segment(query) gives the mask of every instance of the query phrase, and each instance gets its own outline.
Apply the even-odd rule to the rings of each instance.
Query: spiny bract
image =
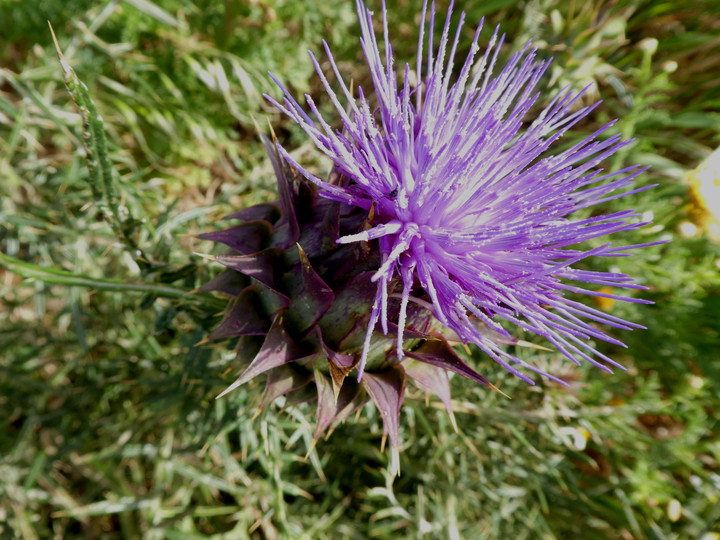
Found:
[[[484,385],[493,386],[457,355],[439,330],[428,304],[420,298],[405,309],[405,353],[400,363],[394,346],[398,333],[398,325],[388,322],[387,334],[375,331],[369,347],[364,347],[366,330],[371,321],[375,288],[372,278],[381,263],[381,254],[368,243],[340,244],[338,238],[361,231],[370,223],[367,211],[318,196],[318,189],[305,179],[299,178],[279,158],[273,143],[262,137],[276,173],[280,201],[250,207],[228,216],[242,222],[230,229],[200,235],[205,239],[223,243],[236,253],[214,258],[228,268],[202,289],[219,291],[233,297],[223,320],[210,335],[210,339],[239,338],[238,359],[247,366],[241,376],[223,394],[263,373],[268,372],[261,409],[283,394],[294,402],[318,398],[315,438],[342,421],[365,403],[368,395],[383,414],[384,426],[393,446],[397,446],[398,420],[407,376],[422,389],[437,393],[451,415],[449,382],[446,370],[451,370]],[[400,311],[400,299],[391,295],[385,307],[389,320],[396,320]],[[347,375],[356,369],[363,353],[368,357],[361,381]],[[328,181],[339,187],[349,186],[350,179],[335,172]]]
[[[342,101],[311,52],[312,61],[343,126],[336,130],[322,117],[312,99],[305,96],[312,118],[274,76],[283,94],[282,102],[267,98],[295,122],[333,163],[333,172],[323,180],[302,167],[280,145],[264,140],[278,179],[279,204],[252,207],[232,215],[243,224],[205,237],[228,245],[239,254],[216,258],[230,269],[207,286],[235,297],[224,321],[211,337],[241,337],[240,353],[250,364],[229,390],[263,372],[269,372],[263,406],[284,393],[306,399],[311,379],[318,399],[317,435],[348,416],[369,395],[383,414],[386,434],[397,445],[398,419],[407,375],[421,388],[435,392],[450,411],[447,369],[492,386],[456,355],[447,339],[474,344],[511,372],[531,383],[513,364],[559,380],[507,352],[502,345],[518,343],[501,321],[543,337],[573,362],[586,360],[606,370],[616,362],[594,349],[592,338],[622,345],[590,323],[625,329],[642,328],[566,297],[567,291],[643,303],[639,300],[585,289],[567,281],[637,289],[643,288],[625,274],[582,270],[572,266],[590,256],[617,257],[638,246],[617,247],[607,244],[583,252],[573,244],[644,225],[633,210],[573,219],[573,213],[653,186],[624,191],[644,169],[635,166],[606,174],[598,165],[628,143],[617,136],[603,137],[611,124],[559,153],[547,153],[551,146],[595,107],[578,105],[582,93],[560,92],[527,126],[523,121],[539,98],[535,90],[550,61],[539,61],[528,43],[497,72],[497,60],[504,38],[496,29],[484,53],[478,56],[481,22],[457,77],[453,79],[454,63],[465,14],[451,36],[451,7],[444,23],[437,52],[434,45],[435,7],[423,5],[415,71],[407,64],[395,71],[385,8],[383,4],[384,55],[380,52],[370,11],[358,0],[362,44],[375,91],[371,96],[358,87],[355,99],[325,45]]]

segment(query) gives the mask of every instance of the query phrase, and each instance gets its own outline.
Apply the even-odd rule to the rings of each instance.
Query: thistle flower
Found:
[[[230,389],[262,372],[270,371],[264,403],[315,378],[318,398],[318,434],[357,407],[367,392],[383,413],[386,431],[396,444],[398,417],[406,374],[423,389],[436,391],[450,412],[446,370],[454,371],[486,385],[490,383],[462,361],[448,344],[448,339],[474,344],[513,374],[531,383],[523,368],[563,382],[505,350],[502,345],[520,343],[507,328],[513,327],[542,337],[573,362],[587,361],[607,371],[620,365],[595,349],[592,340],[623,344],[595,327],[596,322],[624,330],[643,328],[569,298],[570,292],[643,303],[647,301],[587,289],[581,284],[643,289],[625,274],[577,269],[576,264],[588,257],[619,257],[641,245],[617,247],[609,243],[585,251],[576,244],[613,233],[634,230],[643,225],[634,210],[574,218],[573,213],[653,186],[629,189],[644,169],[635,165],[616,172],[603,172],[601,163],[630,142],[606,134],[612,123],[564,150],[553,153],[550,147],[596,107],[579,105],[581,94],[563,90],[528,125],[524,121],[538,100],[536,88],[549,64],[528,44],[501,67],[496,64],[504,39],[496,28],[483,52],[479,45],[483,23],[478,26],[468,54],[455,76],[455,62],[465,17],[451,31],[451,5],[435,45],[436,6],[423,3],[416,64],[396,66],[389,38],[387,11],[382,5],[383,48],[373,29],[373,14],[357,0],[362,45],[374,88],[371,93],[357,87],[357,98],[343,78],[326,43],[325,50],[336,88],[311,52],[311,59],[342,127],[323,117],[310,96],[306,96],[307,111],[275,77],[283,101],[267,98],[298,125],[333,163],[333,172],[326,180],[310,173],[280,145],[265,141],[279,180],[280,205],[250,208],[234,215],[248,223],[204,237],[226,243],[241,254],[217,258],[231,269],[208,287],[225,290],[238,298],[214,337],[260,335],[264,341],[245,372]],[[301,371],[276,371],[290,365]]]
[[[438,49],[434,50],[435,7],[430,7],[426,46],[424,25],[420,30],[415,78],[422,83],[412,89],[409,63],[396,72],[388,35],[387,12],[383,4],[384,56],[381,52],[372,25],[372,13],[358,0],[357,5],[362,31],[361,43],[371,74],[377,101],[375,112],[361,88],[357,100],[351,95],[326,44],[327,57],[346,101],[342,104],[311,52],[317,72],[342,121],[343,131],[335,131],[319,112],[311,97],[306,96],[314,121],[276,78],[284,94],[283,105],[269,98],[285,114],[298,123],[317,146],[353,184],[342,188],[313,176],[280,147],[283,157],[320,189],[323,197],[373,211],[372,228],[339,239],[340,243],[377,240],[383,263],[372,278],[378,286],[365,344],[366,351],[378,319],[386,331],[388,284],[398,276],[403,285],[397,345],[397,357],[403,358],[402,320],[416,280],[430,297],[434,316],[464,341],[473,343],[515,375],[532,382],[511,364],[539,371],[500,348],[478,326],[478,321],[506,337],[510,334],[497,320],[504,320],[545,338],[575,363],[581,358],[609,371],[605,363],[620,367],[586,341],[594,338],[620,345],[618,341],[592,327],[583,318],[624,329],[640,328],[565,297],[565,291],[646,303],[639,299],[598,293],[566,282],[575,281],[641,290],[626,274],[578,270],[572,265],[590,256],[616,256],[639,246],[614,247],[609,243],[591,250],[566,249],[580,242],[642,226],[632,209],[578,220],[568,217],[576,211],[652,187],[648,186],[623,192],[644,169],[637,166],[606,174],[597,165],[629,143],[617,135],[600,140],[612,122],[560,154],[546,154],[551,145],[594,109],[594,105],[573,110],[582,93],[561,92],[523,131],[523,120],[538,98],[535,88],[551,61],[539,61],[529,43],[496,74],[496,60],[504,38],[496,30],[483,54],[478,57],[481,22],[456,81],[452,79],[454,62],[464,20],[463,13],[452,37],[450,29],[452,6],[446,17]],[[424,2],[421,20],[425,21],[428,2]]]

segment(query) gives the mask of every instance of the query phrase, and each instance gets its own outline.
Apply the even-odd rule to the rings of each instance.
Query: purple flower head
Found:
[[[423,4],[414,74],[407,63],[396,69],[389,39],[386,8],[383,3],[383,51],[373,29],[371,12],[357,0],[362,45],[374,86],[374,99],[360,87],[355,97],[341,75],[326,43],[325,50],[338,87],[336,92],[314,56],[310,54],[321,81],[342,122],[342,130],[335,129],[321,114],[310,96],[305,96],[310,114],[274,79],[284,94],[283,103],[267,99],[298,124],[341,173],[353,181],[345,188],[319,178],[304,169],[280,146],[279,151],[292,166],[319,187],[322,196],[368,210],[372,226],[361,233],[339,238],[340,243],[376,241],[384,261],[372,278],[378,285],[359,369],[360,377],[377,322],[387,334],[389,286],[396,284],[400,303],[397,355],[403,358],[403,330],[409,301],[423,302],[412,292],[421,287],[436,318],[464,342],[473,343],[515,375],[533,382],[513,366],[520,366],[560,381],[510,354],[496,343],[509,334],[502,321],[544,337],[573,362],[588,361],[607,371],[618,364],[592,347],[592,339],[623,345],[591,324],[600,323],[622,329],[643,328],[566,297],[571,292],[643,303],[647,301],[588,290],[576,282],[633,289],[644,289],[625,274],[582,270],[573,265],[591,256],[620,256],[637,246],[614,247],[609,243],[586,251],[574,246],[586,240],[643,226],[633,210],[573,219],[574,212],[652,187],[626,190],[644,169],[635,165],[616,172],[604,172],[598,165],[629,143],[617,135],[603,138],[611,123],[562,152],[548,153],[554,143],[595,108],[578,106],[582,92],[561,91],[529,124],[523,121],[538,99],[536,87],[551,61],[539,59],[529,43],[513,55],[504,67],[496,62],[505,37],[496,29],[483,52],[478,44],[483,22],[476,30],[469,53],[456,74],[456,55],[465,15],[451,31],[451,6],[443,25],[439,43],[435,43],[436,6]]]

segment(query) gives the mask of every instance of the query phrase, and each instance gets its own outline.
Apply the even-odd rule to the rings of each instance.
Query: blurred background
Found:
[[[543,56],[556,58],[544,80],[538,110],[562,87],[588,88],[586,102],[604,101],[562,144],[567,145],[617,117],[615,131],[637,141],[606,164],[611,170],[638,163],[652,166],[639,182],[659,187],[609,204],[606,209],[637,208],[654,224],[613,240],[620,244],[671,240],[626,258],[593,262],[595,269],[617,268],[641,279],[652,307],[586,299],[611,314],[644,324],[648,330],[615,333],[629,348],[602,348],[628,368],[611,376],[589,366],[577,367],[555,353],[530,350],[523,357],[571,382],[568,388],[544,381],[528,387],[475,351],[468,361],[513,399],[452,377],[457,433],[439,403],[410,388],[401,419],[401,477],[389,477],[389,453],[381,451],[382,423],[371,406],[313,447],[313,404],[284,407],[282,401],[257,414],[263,382],[253,381],[220,400],[214,399],[235,377],[234,355],[228,342],[195,346],[219,320],[225,301],[219,296],[189,294],[221,269],[195,253],[215,253],[215,246],[194,236],[220,227],[220,218],[246,205],[274,198],[274,178],[256,133],[271,124],[279,139],[308,167],[323,172],[325,165],[305,138],[262,99],[265,91],[277,96],[266,71],[271,70],[298,94],[309,92],[328,107],[305,51],[329,42],[346,76],[368,88],[352,1],[247,0],[0,0],[0,493],[0,536],[23,538],[558,538],[611,539],[720,538],[720,446],[717,415],[720,399],[720,154],[711,154],[720,144],[720,1],[677,2],[673,0],[457,0],[471,22],[460,45],[467,52],[475,23],[483,16],[508,34],[505,58],[531,38]],[[109,169],[90,175],[83,145],[83,121],[66,88],[47,22],[51,22],[66,60],[86,86],[101,118],[92,128],[106,133]],[[390,2],[389,23],[397,60],[414,62],[420,0]],[[106,193],[115,194],[118,219],[105,219]]]

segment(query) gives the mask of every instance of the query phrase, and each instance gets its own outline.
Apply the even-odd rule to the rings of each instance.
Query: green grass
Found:
[[[472,22],[485,15],[509,34],[508,52],[530,38],[555,61],[546,82],[550,88],[592,86],[590,96],[605,103],[577,131],[576,137],[617,116],[619,132],[638,141],[608,166],[636,163],[652,165],[642,180],[660,186],[617,203],[652,213],[655,225],[621,238],[626,244],[671,238],[672,243],[643,250],[617,264],[649,285],[654,306],[613,305],[612,314],[645,323],[649,330],[622,334],[628,350],[606,349],[629,370],[613,375],[571,365],[552,353],[522,352],[572,382],[568,389],[544,381],[532,388],[509,376],[479,353],[471,360],[513,400],[452,378],[457,434],[439,403],[413,391],[402,413],[401,477],[391,478],[388,453],[381,452],[381,421],[370,407],[312,448],[313,405],[274,406],[255,417],[262,387],[255,381],[216,401],[238,367],[225,344],[196,346],[217,322],[224,300],[192,292],[219,270],[197,254],[215,249],[193,235],[213,229],[217,219],[244,205],[273,198],[273,178],[253,123],[268,125],[310,164],[317,156],[302,135],[262,101],[262,92],[275,92],[265,72],[271,70],[297,91],[322,96],[305,52],[326,38],[357,82],[368,81],[360,60],[352,2],[134,0],[0,1],[0,344],[0,536],[24,538],[544,538],[651,539],[720,538],[720,445],[716,413],[720,405],[720,247],[702,234],[680,234],[694,214],[686,175],[720,144],[720,5],[713,0],[686,4],[662,0],[622,0],[587,4],[570,0],[505,0],[460,3]],[[85,84],[103,122],[109,167],[88,171],[82,118],[67,91],[46,22],[51,21],[67,62]],[[397,56],[412,58],[418,2],[403,0],[390,13]],[[91,145],[96,159],[106,154]]]

